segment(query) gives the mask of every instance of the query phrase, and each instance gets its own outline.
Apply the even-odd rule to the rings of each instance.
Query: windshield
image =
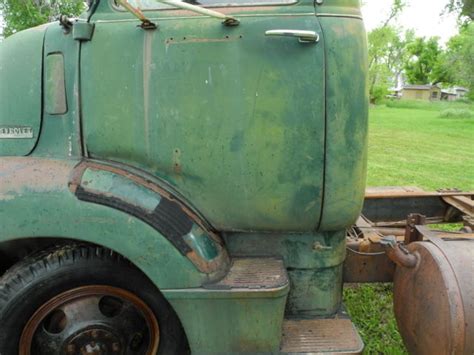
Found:
[[[296,2],[296,0],[185,0],[183,1],[194,5],[209,6],[245,6],[280,4],[291,4]],[[131,5],[145,11],[150,10],[156,10],[170,8],[171,6],[163,4],[153,0],[127,0]]]

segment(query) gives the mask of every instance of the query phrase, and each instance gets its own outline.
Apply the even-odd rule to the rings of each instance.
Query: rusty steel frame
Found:
[[[396,264],[387,255],[381,241],[385,236],[394,236],[399,243],[409,244],[413,242],[424,240],[435,235],[439,238],[474,238],[473,228],[474,224],[474,192],[464,192],[457,190],[440,190],[436,192],[427,192],[415,187],[390,187],[367,189],[362,214],[347,234],[347,256],[344,265],[344,282],[352,283],[393,282]],[[450,223],[461,223],[465,226],[461,231],[457,232],[434,231],[427,235],[428,229],[419,226],[434,224],[447,224]]]

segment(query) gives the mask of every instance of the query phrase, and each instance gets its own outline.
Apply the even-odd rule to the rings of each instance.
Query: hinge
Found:
[[[90,41],[92,38],[93,33],[94,29],[94,23],[84,22],[77,21],[79,22],[74,23],[73,27],[73,31],[72,31],[74,39],[80,41]]]

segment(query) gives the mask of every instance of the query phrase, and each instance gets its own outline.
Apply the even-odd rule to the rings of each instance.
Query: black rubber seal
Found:
[[[189,245],[184,241],[183,237],[189,233],[193,226],[193,220],[184,212],[179,204],[175,202],[162,197],[157,207],[151,213],[145,209],[134,205],[115,197],[101,195],[97,193],[86,190],[78,185],[75,195],[80,200],[110,207],[114,209],[122,211],[139,219],[151,226],[160,233],[176,247],[183,256],[192,251]]]

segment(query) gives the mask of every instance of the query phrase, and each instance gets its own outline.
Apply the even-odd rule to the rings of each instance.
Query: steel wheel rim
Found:
[[[117,299],[123,302],[126,306],[127,311],[140,315],[146,325],[148,344],[147,348],[145,352],[135,352],[139,354],[153,355],[157,353],[160,339],[159,325],[155,315],[149,306],[141,299],[129,291],[115,287],[103,285],[90,285],[76,288],[66,291],[52,298],[37,309],[31,318],[29,319],[24,328],[20,339],[19,350],[19,355],[31,355],[31,350],[38,332],[50,334],[46,330],[42,329],[48,317],[59,310],[64,313],[63,309],[75,305],[79,302],[89,301],[93,304],[95,299],[99,299],[97,305],[98,309],[93,312],[101,312],[99,304],[103,300],[108,297],[112,299]],[[90,320],[90,324],[83,329],[79,327],[77,331],[70,334],[71,335],[64,334],[68,339],[77,340],[80,336],[87,337],[87,334],[97,335],[97,331],[101,335],[105,334],[105,338],[112,338],[107,340],[113,341],[116,337],[122,344],[124,340],[117,338],[117,331],[109,330],[104,319],[109,319],[111,324],[120,320],[108,315],[103,318],[94,320]],[[80,353],[80,349],[67,348],[75,343],[68,344],[67,342],[58,347],[58,351],[62,353],[71,354]],[[123,346],[122,349],[112,353],[121,354],[130,353]],[[131,338],[140,333],[133,333],[134,329],[132,329],[130,334]],[[67,326],[58,333],[59,334],[63,333]],[[100,353],[90,352],[93,354],[102,354]],[[138,324],[138,319],[133,320]],[[87,326],[87,321],[83,323]],[[66,352],[66,347],[70,353]]]

